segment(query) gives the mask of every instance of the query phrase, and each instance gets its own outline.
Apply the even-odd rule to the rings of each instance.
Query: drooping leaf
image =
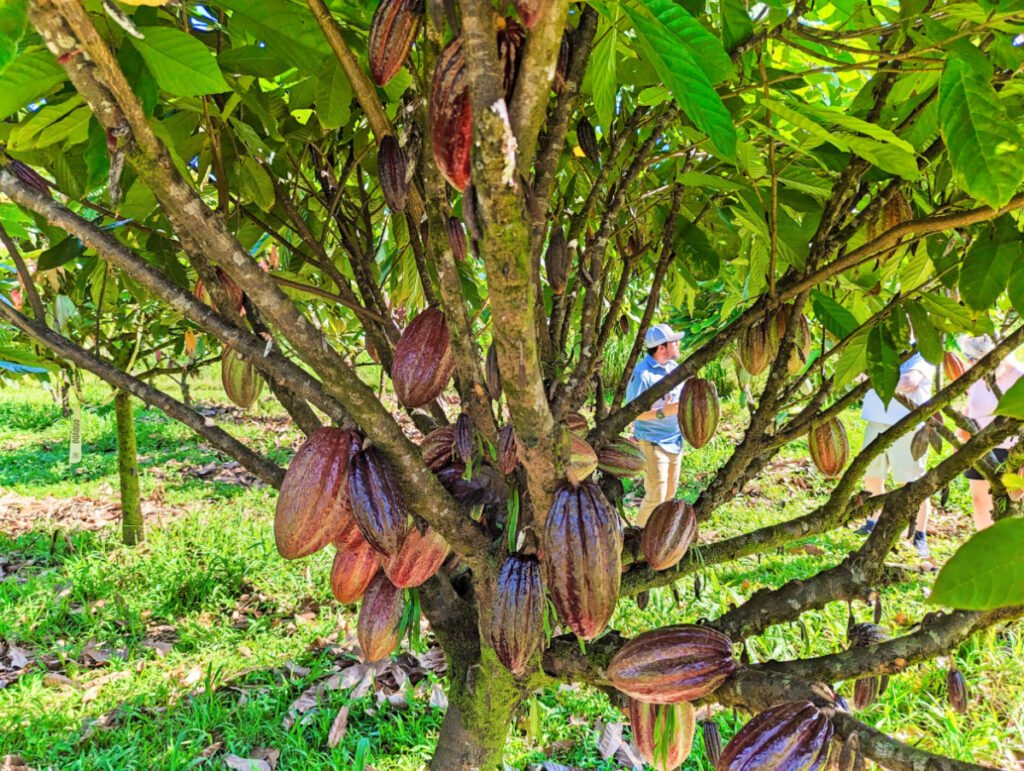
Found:
[[[82,255],[85,249],[80,240],[74,237],[69,237],[42,252],[37,263],[37,270],[42,271],[50,270],[61,266]]]
[[[868,331],[863,331],[850,339],[837,361],[833,378],[834,387],[838,389],[852,382],[857,376],[866,371],[867,365],[866,353],[868,338]]]
[[[1001,415],[1024,420],[1024,379],[1020,379],[1015,384],[1005,391],[1000,399],[994,414]]]
[[[0,94],[0,121],[42,97],[65,78],[65,72],[48,50],[34,50],[22,52],[3,72]]]
[[[810,299],[816,318],[820,321],[827,331],[838,339],[842,339],[852,333],[859,325],[855,316],[832,298],[818,290],[811,290]]]
[[[650,14],[684,44],[693,58],[712,83],[718,83],[736,76],[735,69],[720,40],[703,26],[687,9],[672,0],[640,0],[640,4],[644,6]]]
[[[720,6],[721,10],[722,38],[723,45],[727,51],[731,51],[750,37],[753,32],[753,26],[744,0],[721,0]]]
[[[142,56],[161,89],[175,96],[196,96],[224,92],[229,88],[222,75],[213,52],[200,41],[187,33],[177,29],[162,27],[142,27],[143,39],[129,38]]]
[[[333,129],[346,124],[350,116],[350,104],[352,96],[351,83],[333,54],[325,58],[318,77],[315,100],[317,109],[317,116],[324,128]]]
[[[985,229],[976,239],[965,256],[960,275],[959,288],[961,297],[967,306],[975,310],[984,311],[993,307],[997,298],[1006,287],[1013,266],[1019,264],[1022,256],[1020,237],[1010,215],[1004,215],[991,227]]]
[[[967,610],[986,610],[1024,603],[1024,539],[1024,519],[1004,519],[977,533],[961,546],[940,572],[928,600],[932,604]]]
[[[927,361],[935,365],[939,365],[943,357],[943,350],[941,337],[929,318],[927,313],[921,304],[915,300],[909,300],[904,303],[904,307],[912,324],[920,353]]]
[[[880,324],[869,330],[866,353],[868,372],[872,386],[885,405],[892,400],[900,375],[899,369],[900,365],[899,355],[886,338],[884,327]]]

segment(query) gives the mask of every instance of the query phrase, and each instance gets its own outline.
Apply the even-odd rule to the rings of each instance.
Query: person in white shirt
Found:
[[[974,381],[967,391],[967,404],[963,415],[974,420],[979,429],[983,429],[995,419],[993,414],[999,399],[985,378]],[[972,498],[974,522],[977,530],[981,530],[993,524],[992,512],[993,503],[989,484],[976,469],[970,468],[964,475],[969,481]],[[972,366],[995,348],[995,342],[987,335],[961,338],[959,344],[968,365]],[[995,385],[1000,392],[1005,393],[1024,373],[1024,367],[1011,355],[1004,359],[997,367],[994,373]],[[999,463],[1004,463],[1017,437],[1009,437],[993,451]],[[963,441],[969,440],[971,434],[959,428],[956,435]]]
[[[927,454],[916,460],[912,457],[911,446],[914,430],[905,433],[885,451],[876,456],[866,470],[864,483],[867,491],[873,495],[881,495],[887,475],[890,470],[896,485],[903,485],[916,480],[925,473]],[[896,391],[918,406],[931,397],[936,368],[926,361],[918,352],[900,366],[900,377]],[[894,398],[886,406],[873,388],[865,395],[861,418],[867,422],[864,437],[864,447],[868,445],[880,434],[909,414],[910,410]],[[926,560],[930,555],[926,533],[931,501],[926,498],[919,509],[913,543],[919,557]],[[876,523],[876,519],[868,518],[865,524],[856,533],[863,535],[869,534]]]

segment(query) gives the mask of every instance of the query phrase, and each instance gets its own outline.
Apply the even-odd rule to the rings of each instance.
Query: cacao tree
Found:
[[[886,580],[884,559],[920,503],[973,465],[991,482],[1001,528],[1018,525],[1002,472],[988,451],[1023,428],[1024,393],[1006,392],[999,417],[980,431],[950,405],[1024,341],[1022,63],[1020,0],[859,2],[613,1],[382,0],[376,7],[324,0],[125,5],[95,0],[15,0],[3,3],[0,184],[9,265],[0,317],[8,330],[164,411],[281,491],[275,526],[282,556],[297,559],[334,541],[333,592],[346,603],[363,595],[358,634],[366,656],[387,656],[397,645],[404,586],[417,585],[423,611],[448,658],[449,701],[432,766],[439,769],[497,768],[513,712],[533,690],[573,680],[609,691],[634,719],[639,743],[665,767],[685,756],[696,723],[688,703],[708,700],[758,715],[722,753],[719,768],[739,768],[767,752],[783,767],[822,768],[841,742],[849,768],[860,754],[890,769],[977,768],[903,743],[858,720],[827,684],[879,678],[947,653],[979,630],[1024,614],[1021,593],[1002,596],[998,607],[954,601],[902,636],[886,639],[851,626],[851,648],[827,656],[757,664],[737,660],[735,645],[833,603],[872,599]],[[99,270],[124,287],[124,302],[201,335],[222,364],[227,393],[247,403],[263,381],[310,439],[287,472],[125,366],[98,341],[65,328],[40,299],[68,284],[92,293]],[[708,374],[728,356],[741,362],[751,398],[745,433],[691,505],[668,505],[641,536],[620,519],[621,477],[641,470],[623,434],[633,419],[689,377],[682,433],[696,445],[708,441],[718,422],[718,398]],[[649,631],[629,641],[606,627],[617,603],[698,571],[841,527],[874,511],[879,524],[860,547],[810,578],[756,592],[717,618]],[[697,546],[694,531],[765,469],[782,447],[809,437],[814,464],[834,481],[828,500],[801,518]],[[996,350],[937,390],[866,449],[849,448],[838,417],[873,387],[886,402],[896,397],[900,361],[915,351],[938,365],[958,333],[994,334]],[[877,497],[857,494],[871,458],[923,421],[933,428],[944,457],[919,480]],[[672,310],[691,334],[680,367],[629,403],[624,391],[647,329]],[[421,447],[392,415],[393,393],[424,436]],[[358,365],[379,361],[385,396],[362,379]],[[103,302],[75,305],[84,327],[102,322]],[[51,263],[31,267],[18,253],[52,254]],[[959,443],[940,412],[972,436]]]

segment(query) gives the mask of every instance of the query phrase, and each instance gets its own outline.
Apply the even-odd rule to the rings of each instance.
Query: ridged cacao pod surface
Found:
[[[660,571],[676,565],[682,558],[697,536],[697,519],[693,508],[689,503],[679,500],[671,500],[658,505],[651,514],[643,530],[641,546],[645,559],[652,569]]]
[[[690,755],[696,727],[696,709],[687,702],[665,705],[648,704],[630,698],[628,706],[628,716],[634,739],[642,757],[657,771],[672,771],[680,766]]]
[[[570,411],[566,413],[563,423],[569,431],[578,437],[585,438],[589,431],[589,426],[587,420],[581,413],[574,411]]]
[[[760,375],[767,369],[772,356],[769,342],[763,321],[757,321],[748,328],[741,336],[737,345],[737,351],[741,366],[752,376]]]
[[[256,402],[264,386],[264,380],[254,366],[232,350],[225,350],[222,355],[221,364],[222,384],[226,394],[233,403],[242,408],[246,409]]]
[[[576,435],[572,435],[569,461],[567,467],[567,472],[571,472],[577,480],[582,480],[590,476],[596,469],[598,465],[598,456],[590,445],[584,440]]]
[[[377,86],[384,86],[398,73],[406,59],[423,22],[425,5],[424,0],[381,0],[373,16],[370,27],[368,42],[368,57],[371,76]]]
[[[514,0],[514,5],[518,14],[524,25],[528,28],[532,28],[548,11],[552,4],[552,0]]]
[[[409,186],[406,180],[406,158],[404,150],[400,146],[394,136],[388,134],[382,138],[378,153],[378,172],[381,188],[388,207],[395,212],[401,212],[405,209],[409,193]]]
[[[410,528],[399,551],[393,556],[384,560],[384,570],[391,582],[399,588],[409,588],[419,586],[431,578],[441,566],[449,552],[449,546],[443,537],[430,526],[426,526],[422,531],[417,527]]]
[[[420,446],[421,455],[426,466],[433,472],[437,472],[450,464],[453,458],[454,446],[454,426],[448,425],[436,429],[428,434],[423,440]]]
[[[363,596],[357,623],[357,637],[365,659],[369,662],[377,661],[388,656],[396,650],[399,642],[400,625],[405,606],[404,590],[395,587],[387,577],[383,570],[379,570],[370,582]]]
[[[853,698],[853,708],[857,711],[861,711],[872,705],[878,696],[879,686],[879,681],[877,676],[869,676],[858,679],[855,683]]]
[[[456,37],[445,46],[438,59],[435,67],[428,109],[429,122],[433,152],[440,171],[453,187],[460,191],[465,190],[470,178],[470,156],[472,141],[472,118],[461,37]]]
[[[723,744],[720,730],[717,724],[714,720],[705,720],[701,722],[702,735],[706,757],[711,765],[715,766],[723,753]]]
[[[436,308],[428,308],[422,312],[408,325],[395,347],[393,366],[391,375],[396,396],[403,405],[411,409],[424,406],[439,396],[451,378],[455,367],[454,357],[451,349],[447,323],[442,312]]]
[[[961,714],[966,714],[968,709],[968,702],[966,682],[961,671],[955,667],[951,667],[947,672],[946,682],[948,699],[951,706],[955,711]]]
[[[351,460],[348,485],[352,513],[362,535],[377,551],[387,556],[398,552],[406,536],[408,525],[408,516],[404,494],[395,479],[390,465],[376,448],[371,447],[355,454]]]
[[[502,387],[496,345],[492,342],[488,349],[485,366],[485,377],[487,389],[490,397],[493,401],[498,401],[502,394]]]
[[[500,471],[487,465],[482,465],[474,469],[470,479],[465,478],[466,467],[458,460],[436,473],[438,479],[458,503],[466,507],[505,505],[509,497],[509,490]]]
[[[347,487],[350,456],[359,446],[359,438],[355,433],[338,428],[323,427],[310,436],[290,462],[283,481],[275,510],[274,531],[276,546],[281,556],[290,560],[307,556],[326,546],[342,528],[351,515]]]
[[[363,596],[370,582],[377,573],[381,565],[381,556],[360,535],[357,541],[348,545],[338,547],[334,559],[330,576],[330,583],[332,592],[339,603],[347,604],[356,602]]]
[[[958,354],[953,352],[946,352],[943,357],[942,362],[943,372],[944,376],[948,382],[952,382],[957,379],[965,373],[967,368],[966,363],[962,357]]]
[[[822,771],[829,767],[834,729],[830,720],[809,701],[783,702],[752,718],[728,743],[715,767],[716,771],[763,771],[767,769],[778,769],[788,771]]]
[[[789,374],[796,374],[802,370],[809,359],[812,340],[808,321],[802,313],[798,321],[798,325],[794,334],[793,347],[790,352],[787,367]]]
[[[454,447],[456,456],[465,464],[469,464],[473,454],[473,428],[471,419],[468,413],[462,411],[456,420],[454,434]]]
[[[847,633],[850,647],[868,647],[889,640],[889,636],[885,629],[877,624],[869,623],[857,623],[849,626]]]
[[[512,424],[507,424],[499,429],[498,462],[500,471],[504,474],[510,474],[515,468],[518,462],[517,451],[517,447],[514,430]]]
[[[849,459],[849,443],[845,427],[838,418],[834,418],[808,430],[808,443],[811,459],[818,470],[827,477],[832,478],[839,475]]]
[[[454,216],[450,216],[447,221],[446,226],[449,243],[452,250],[454,259],[460,262],[464,261],[467,255],[467,242],[465,230],[461,221]]]
[[[649,703],[665,704],[696,700],[713,692],[738,666],[732,654],[732,642],[720,632],[705,626],[681,624],[669,626],[642,633],[625,644],[613,657],[607,669],[608,678],[615,687],[632,698]]]
[[[851,733],[843,743],[839,757],[837,767],[838,771],[864,771],[865,767],[865,763],[862,755],[859,750],[859,740],[856,733]]]
[[[586,117],[581,117],[576,126],[577,139],[580,147],[587,159],[596,164],[600,164],[601,159],[595,130],[593,126]]]
[[[556,224],[552,226],[545,256],[545,263],[548,282],[554,294],[559,295],[565,292],[567,285],[569,256],[564,231],[560,225]]]
[[[598,463],[598,469],[605,474],[619,478],[637,477],[643,473],[646,463],[642,449],[635,441],[626,437],[617,437],[597,451]]]
[[[523,676],[529,661],[539,647],[543,633],[543,615],[545,607],[545,596],[540,564],[535,558],[513,554],[506,557],[499,573],[490,614],[484,622],[486,626],[485,633],[500,662],[516,676]]]
[[[692,376],[684,384],[680,394],[678,421],[682,435],[692,447],[698,449],[704,446],[714,435],[719,422],[720,408],[716,387],[712,381]]]
[[[52,196],[49,185],[45,179],[32,168],[20,160],[11,159],[5,167],[23,183],[48,198],[52,198]]]
[[[518,75],[520,57],[525,41],[525,29],[512,17],[504,17],[498,19],[497,30],[497,48],[500,62],[503,72],[503,81],[506,103],[511,103]]]
[[[610,507],[596,484],[589,480],[576,485],[565,483],[558,488],[545,524],[541,547],[543,575],[558,615],[577,636],[585,640],[593,639],[604,629],[615,608],[621,577],[622,531],[617,513]]]

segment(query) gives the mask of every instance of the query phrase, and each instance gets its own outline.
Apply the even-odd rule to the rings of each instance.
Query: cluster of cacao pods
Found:
[[[888,684],[888,675],[878,676],[872,675],[858,679],[855,683],[853,703],[854,710],[860,711],[867,708],[876,700],[877,696],[884,692]],[[883,627],[873,623],[850,624],[847,631],[848,641],[851,648],[868,647],[888,640],[889,636]]]
[[[792,313],[792,305],[783,305],[774,311],[770,312],[762,319],[756,321],[741,334],[737,343],[737,354],[741,365],[751,376],[757,376],[764,372],[777,355]],[[796,374],[802,370],[809,360],[812,340],[809,323],[802,313],[798,318],[793,340],[793,347],[787,360],[787,371],[791,374]]]

